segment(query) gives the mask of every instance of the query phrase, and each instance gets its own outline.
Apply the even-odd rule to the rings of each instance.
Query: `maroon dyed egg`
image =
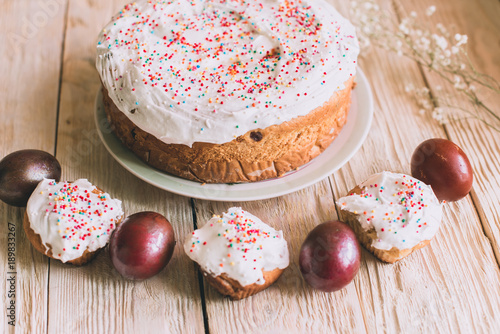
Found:
[[[173,229],[169,221],[163,216],[154,212],[139,212],[127,217],[117,228],[111,237],[110,244],[110,256],[114,267],[124,278],[140,280],[149,278],[159,273],[168,263],[172,257],[175,245],[175,237]]]
[[[468,158],[461,148],[449,140],[438,138],[423,141],[414,151],[411,161],[411,174],[416,178],[431,186],[439,201],[456,201],[466,196],[472,188],[473,178],[473,171]]]
[[[300,252],[299,263],[301,272],[305,280],[314,288],[326,292],[332,292],[342,289],[352,281],[356,275],[360,267],[361,249],[354,232],[349,226],[342,222],[338,221],[331,221],[316,226],[307,236],[301,248]]]
[[[10,205],[21,207],[26,206],[28,200],[38,183],[45,178],[59,181],[61,176],[61,166],[54,156],[44,151],[32,149],[27,149],[14,152],[4,157],[0,162],[0,199]]]

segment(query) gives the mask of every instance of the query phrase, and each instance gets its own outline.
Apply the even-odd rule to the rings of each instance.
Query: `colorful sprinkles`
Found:
[[[62,223],[63,228],[58,230],[62,239],[66,239],[75,242],[84,241],[88,238],[97,237],[110,234],[115,227],[114,222],[114,218],[109,219],[109,221],[103,221],[97,224],[91,224],[94,220],[99,221],[99,217],[102,217],[108,210],[112,211],[114,207],[109,207],[106,202],[108,198],[104,194],[91,196],[87,189],[80,193],[78,185],[66,182],[59,185],[60,189],[53,194],[49,193],[48,199],[54,202],[49,202],[50,208],[46,209],[46,212],[53,213],[58,215],[57,223],[58,227]],[[56,186],[57,182],[51,181],[48,186]],[[72,249],[79,249],[80,244],[76,244]]]
[[[133,97],[140,86],[147,86],[156,92],[162,92],[163,105],[174,107],[180,106],[193,116],[229,111],[226,106],[230,102],[229,112],[255,108],[262,110],[278,111],[300,100],[310,100],[311,90],[307,88],[314,83],[306,81],[320,79],[325,83],[332,79],[329,74],[333,67],[336,72],[347,71],[345,77],[334,89],[355,74],[355,66],[340,66],[346,62],[355,60],[357,52],[349,51],[350,44],[358,45],[354,36],[345,32],[340,22],[330,22],[327,30],[317,16],[318,8],[312,8],[306,1],[296,0],[272,1],[264,4],[260,1],[252,0],[194,1],[147,1],[148,6],[134,3],[128,5],[112,20],[113,24],[102,32],[98,47],[109,49],[108,57],[120,57],[119,61],[140,74],[130,83],[130,77],[116,76],[114,90],[128,89]],[[254,119],[248,119],[249,125],[257,123]],[[241,128],[241,124],[233,124],[233,128]]]
[[[94,192],[95,187],[85,180],[78,180],[72,183],[68,182],[57,182],[53,180],[44,180],[39,186],[42,190],[38,191],[38,196],[35,196],[30,206],[35,211],[40,204],[43,209],[40,213],[34,212],[35,216],[30,217],[30,221],[35,232],[41,236],[42,242],[50,244],[54,255],[71,260],[80,256],[88,248],[92,251],[105,245],[106,241],[116,226],[116,219],[122,216],[121,202],[110,198],[109,194]],[[49,226],[39,226],[48,224]],[[104,237],[102,241],[98,240]]]
[[[201,228],[193,232],[183,245],[187,254],[209,272],[215,275],[222,272],[226,273],[231,277],[238,280],[244,285],[259,281],[263,282],[262,269],[267,268],[284,268],[289,264],[287,242],[283,239],[281,231],[277,231],[265,224],[256,217],[239,208],[230,208],[227,213],[219,216],[216,215]]]
[[[410,240],[414,243],[430,236],[423,233],[432,234],[438,230],[441,218],[441,207],[431,188],[424,183],[412,177],[402,174],[384,172],[374,176],[364,183],[360,194],[353,193],[339,200],[339,204],[343,210],[348,210],[357,215],[360,222],[364,222],[365,228],[374,228],[377,233],[379,244],[389,249],[393,246],[406,245]],[[403,249],[407,247],[397,247]]]
[[[259,251],[264,249],[260,240],[270,238],[280,238],[280,233],[270,233],[256,227],[253,220],[244,214],[240,214],[230,213],[231,220],[225,217],[214,215],[217,219],[216,223],[210,223],[210,226],[214,226],[214,224],[220,224],[224,226],[224,233],[217,233],[217,236],[224,240],[214,240],[214,242],[224,242],[227,248],[232,248],[237,252],[244,254],[253,249]],[[192,233],[194,241],[192,243],[190,252],[194,252],[201,242],[198,237],[196,231]],[[241,255],[244,262],[248,261],[250,259],[245,255]],[[200,245],[207,246],[207,242],[205,241]],[[231,253],[227,253],[225,257],[231,257]],[[224,267],[224,263],[220,262],[220,267]],[[234,261],[230,263],[234,266]]]

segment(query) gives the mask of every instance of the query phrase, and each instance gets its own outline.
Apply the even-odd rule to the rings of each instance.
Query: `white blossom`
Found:
[[[436,7],[435,6],[432,6],[428,7],[426,11],[426,15],[430,17],[431,16],[435,13],[436,9]]]
[[[415,89],[414,85],[410,83],[411,84],[407,84],[405,87],[405,92],[409,93],[415,91]]]
[[[431,42],[428,38],[424,37],[421,38],[416,40],[415,43],[417,48],[425,52],[425,51],[429,50],[429,45],[430,47]]]
[[[408,25],[408,21],[406,18],[402,20],[399,26],[399,30],[405,34],[407,34],[406,35],[410,33],[410,31],[407,25]]]
[[[439,47],[443,50],[447,49],[448,43],[445,37],[437,35],[438,34],[432,34],[432,38]]]
[[[369,47],[371,44],[370,40],[366,38],[359,40],[360,44],[360,47],[365,49]]]
[[[451,63],[451,59],[449,58],[445,58],[441,61],[441,65],[445,67],[450,65]]]
[[[432,112],[432,115],[433,119],[434,119],[440,123],[443,124],[444,120],[444,114],[443,109],[438,107],[439,108],[435,108]]]
[[[475,83],[494,90],[500,86],[494,78],[494,89],[483,83],[479,74],[473,71],[468,65],[466,46],[468,39],[467,35],[456,33],[452,29],[448,30],[442,23],[438,23],[433,27],[426,22],[419,22],[417,13],[413,11],[406,17],[402,18],[399,24],[394,24],[393,17],[387,12],[379,7],[374,0],[352,0],[350,9],[352,22],[357,25],[359,43],[362,48],[366,48],[371,44],[401,56],[406,56],[416,61],[419,65],[448,79],[450,86],[455,88],[455,92],[465,94],[479,110],[487,109],[483,104],[478,106]],[[419,108],[419,113],[424,114],[428,112],[432,117],[441,123],[453,116],[447,108],[435,107],[438,103],[449,108],[454,102],[453,98],[447,97],[441,86],[436,86],[434,94],[430,94],[428,88],[416,88],[411,84],[404,86],[405,91],[412,96]],[[436,11],[436,6],[430,6],[425,11],[426,16],[432,16]],[[484,119],[478,115],[478,119]]]
[[[370,19],[369,18],[366,14],[362,14],[360,18],[360,22],[366,25],[365,26],[367,29],[369,26]]]
[[[365,10],[369,10],[373,8],[373,4],[369,2],[365,2],[364,4],[364,8]]]
[[[457,33],[456,35],[455,33],[455,39],[457,42],[456,46],[459,46],[467,43],[468,39],[468,36],[466,35],[462,35]]]
[[[447,34],[447,30],[442,23],[437,23],[436,26],[437,30],[442,34],[445,35]]]
[[[462,81],[461,77],[457,75],[455,75],[454,78],[454,88],[458,90],[465,90],[467,88],[466,84]]]

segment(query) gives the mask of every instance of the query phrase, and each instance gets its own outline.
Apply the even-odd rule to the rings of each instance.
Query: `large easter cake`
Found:
[[[151,166],[183,178],[208,183],[226,183],[258,181],[282,175],[305,164],[325,150],[339,133],[346,121],[351,102],[359,49],[354,27],[324,0],[299,1],[212,0],[144,1],[126,5],[102,31],[98,39],[96,64],[103,86],[103,96],[106,114],[114,132],[128,148]]]

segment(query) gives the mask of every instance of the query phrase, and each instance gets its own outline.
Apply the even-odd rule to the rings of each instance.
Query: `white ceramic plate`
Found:
[[[250,201],[276,197],[296,191],[313,184],[327,177],[344,165],[357,151],[365,140],[371,125],[373,114],[373,99],[370,86],[363,72],[357,68],[357,85],[353,92],[352,103],[347,122],[339,135],[334,141],[324,152],[307,164],[297,170],[289,172],[282,177],[252,183],[230,184],[202,184],[167,174],[147,165],[124,146],[121,142],[111,131],[104,112],[101,91],[97,94],[95,112],[95,120],[100,137],[108,151],[123,167],[136,176],[145,181],[162,189],[178,194],[194,198],[219,201]]]

